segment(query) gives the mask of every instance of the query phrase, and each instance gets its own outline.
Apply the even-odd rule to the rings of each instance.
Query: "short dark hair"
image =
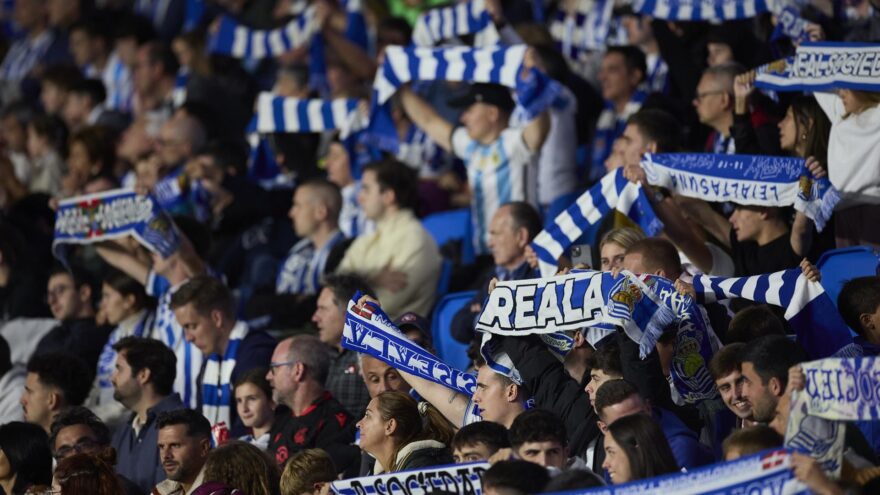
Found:
[[[623,379],[610,380],[602,384],[595,392],[594,408],[597,414],[602,418],[604,409],[611,406],[618,404],[635,395],[641,397],[640,393],[635,386]]]
[[[714,380],[718,380],[726,376],[735,371],[741,371],[742,354],[745,348],[745,343],[739,342],[735,342],[724,346],[713,355],[709,363],[708,369]]]
[[[225,284],[213,276],[207,275],[199,275],[189,280],[172,295],[170,302],[171,309],[175,310],[191,303],[196,311],[203,316],[208,314],[217,309],[228,318],[233,319],[235,315],[235,300],[231,292]]]
[[[128,336],[121,339],[113,345],[113,349],[119,354],[123,354],[131,369],[133,376],[144,369],[150,370],[150,378],[148,383],[152,384],[157,394],[164,396],[171,394],[176,376],[176,356],[172,350],[159,340],[132,336]]]
[[[531,462],[520,460],[507,460],[497,462],[482,474],[482,485],[485,491],[485,487],[501,488],[521,494],[527,494],[540,493],[550,479],[546,469],[542,466]]]
[[[414,169],[395,159],[387,158],[385,159],[371,162],[364,166],[363,172],[372,171],[376,176],[377,183],[382,191],[390,189],[395,195],[395,200],[399,208],[417,211],[418,203],[417,173]]]
[[[727,331],[725,334],[725,341],[732,343],[737,342],[747,343],[759,337],[769,335],[785,335],[785,328],[782,322],[768,305],[758,304],[745,307],[736,313],[729,323]]]
[[[734,430],[728,437],[723,440],[722,447],[722,451],[726,455],[731,448],[738,448],[740,452],[740,456],[747,456],[767,449],[779,447],[783,446],[783,437],[771,427],[764,425],[755,425],[750,427]]]
[[[96,161],[100,163],[100,170],[98,175],[112,175],[112,168],[115,163],[116,155],[115,145],[116,145],[115,137],[109,129],[101,126],[90,126],[81,129],[72,134],[69,138],[69,144],[71,145],[75,142],[82,144],[88,155],[89,160],[94,162]]]
[[[213,160],[217,167],[221,168],[225,172],[230,169],[234,170],[237,176],[243,177],[247,170],[247,166],[248,154],[245,146],[241,143],[225,140],[216,140],[208,143],[195,153],[199,156],[206,156]]]
[[[79,81],[83,78],[82,73],[76,66],[68,64],[55,64],[47,67],[40,77],[41,82],[44,84],[48,83],[58,87],[64,90],[69,90]]]
[[[506,448],[510,446],[507,429],[500,424],[488,421],[481,421],[469,424],[463,427],[456,432],[451,442],[452,450],[467,446],[475,445],[481,443],[486,445],[491,452],[495,452],[502,448]]]
[[[90,410],[83,406],[72,406],[62,410],[52,423],[50,429],[50,437],[49,442],[50,448],[54,450],[55,441],[60,430],[68,426],[81,425],[87,426],[95,436],[97,442],[102,446],[110,445],[110,431],[106,424],[96,415]]]
[[[169,77],[175,77],[179,69],[179,62],[176,57],[171,48],[168,44],[160,41],[149,41],[141,45],[146,48],[148,61],[152,64],[161,64],[163,74]]]
[[[323,280],[322,287],[331,291],[338,307],[345,311],[349,301],[359,291],[366,295],[375,297],[375,293],[367,280],[359,274],[341,272],[326,275]]]
[[[157,429],[161,429],[169,426],[182,425],[186,426],[186,436],[190,438],[211,438],[211,424],[200,412],[192,409],[184,408],[159,413],[157,420]]]
[[[521,228],[525,228],[528,233],[529,240],[534,239],[543,228],[541,217],[535,208],[527,202],[523,201],[511,201],[500,206],[507,207],[512,220],[512,226],[514,230]]]
[[[589,470],[583,469],[569,469],[553,477],[542,492],[549,493],[565,492],[603,486],[605,482],[595,473]]]
[[[85,286],[89,287],[91,291],[91,301],[93,305],[98,301],[100,294],[100,286],[97,279],[93,273],[78,263],[70,261],[67,267],[60,263],[55,263],[50,270],[49,278],[59,275],[66,275],[70,277],[73,282],[75,289],[78,290]]]
[[[67,130],[63,122],[60,118],[54,115],[42,114],[37,114],[29,123],[29,127],[39,136],[45,137],[48,141],[50,146],[57,151],[61,148],[62,144],[66,141]]]
[[[874,276],[853,278],[844,284],[837,298],[838,309],[845,323],[860,336],[864,336],[865,331],[860,320],[860,314],[873,314],[880,305],[880,277]]]
[[[768,335],[757,339],[747,344],[742,356],[742,363],[750,362],[764,385],[772,378],[779,380],[783,389],[787,386],[788,371],[792,366],[807,360],[806,354],[801,346],[786,336],[776,335]]]
[[[70,93],[89,97],[92,101],[94,106],[98,106],[105,101],[107,94],[104,83],[98,79],[81,79],[72,85],[70,89]]]
[[[517,416],[512,423],[508,433],[511,446],[516,449],[528,442],[535,442],[556,441],[562,446],[567,446],[567,436],[564,422],[555,414],[547,410],[537,408],[525,411]]]
[[[681,273],[681,260],[677,249],[671,242],[665,239],[649,237],[638,241],[626,249],[626,254],[636,253],[641,254],[643,258],[642,262],[646,269],[652,272],[661,268],[665,273],[666,277],[672,280],[676,279]]]
[[[630,71],[639,70],[642,74],[640,81],[645,79],[647,72],[647,66],[646,57],[643,51],[635,45],[621,45],[619,46],[610,46],[606,49],[605,56],[615,53],[620,54],[624,59],[626,67]]]
[[[57,388],[61,393],[65,405],[81,405],[87,397],[91,387],[94,371],[80,358],[71,354],[60,352],[37,354],[31,358],[27,365],[27,372],[36,374],[40,383],[46,386]]]
[[[235,390],[240,386],[246,384],[252,384],[262,391],[268,398],[272,399],[272,388],[266,377],[270,368],[264,367],[256,367],[240,375],[233,385],[233,396]]]
[[[89,38],[99,38],[103,40],[105,44],[105,48],[109,54],[113,49],[112,43],[113,37],[113,33],[106,22],[101,21],[107,21],[107,15],[91,16],[85,16],[78,20],[72,23],[68,30],[69,34],[75,31],[82,31],[86,33]]]
[[[615,339],[606,339],[608,341],[599,346],[587,360],[587,366],[591,369],[597,369],[601,370],[607,374],[611,373],[622,376],[623,375],[620,354],[620,347]]]
[[[665,110],[654,108],[647,108],[639,111],[629,117],[626,124],[636,126],[641,134],[649,141],[653,141],[657,144],[658,152],[675,152],[679,150],[681,146],[682,136],[681,125],[677,118]]]

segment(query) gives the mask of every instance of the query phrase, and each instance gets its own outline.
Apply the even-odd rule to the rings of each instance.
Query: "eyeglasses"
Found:
[[[89,438],[85,438],[80,440],[75,444],[71,446],[65,446],[57,450],[54,455],[56,460],[60,460],[72,455],[90,451],[96,448],[99,444],[93,439]]]
[[[293,360],[289,360],[291,361],[277,362],[270,362],[268,366],[270,370],[270,371],[274,372],[275,368],[281,367],[284,366],[293,365],[301,361]]]
[[[726,91],[720,90],[714,90],[712,91],[708,91],[700,93],[696,93],[694,100],[695,101],[700,102],[705,97],[717,94],[721,94],[726,93]]]

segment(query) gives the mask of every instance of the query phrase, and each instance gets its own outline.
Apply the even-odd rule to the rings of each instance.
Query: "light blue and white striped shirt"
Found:
[[[55,39],[55,35],[50,29],[46,29],[40,34],[32,38],[26,37],[14,43],[9,49],[0,67],[0,78],[4,81],[20,81],[24,79],[39,62],[49,49]]]
[[[129,112],[132,110],[133,94],[133,84],[131,71],[122,61],[115,51],[108,58],[106,66],[100,71],[92,65],[86,66],[83,70],[84,75],[89,78],[99,79],[103,82],[106,92],[106,98],[104,102],[104,108],[111,110],[116,110],[122,112]]]
[[[338,229],[323,247],[316,250],[313,242],[307,238],[302,239],[293,246],[289,252],[288,256],[282,264],[276,279],[276,294],[293,294],[316,295],[321,286],[321,279],[325,271],[327,260],[331,251],[340,241],[344,240],[345,236]]]

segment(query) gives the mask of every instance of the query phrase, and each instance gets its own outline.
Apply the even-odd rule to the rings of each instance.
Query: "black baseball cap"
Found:
[[[486,83],[474,83],[470,85],[467,93],[463,95],[449,100],[448,103],[451,107],[458,108],[466,108],[475,103],[483,103],[495,106],[508,113],[513,111],[515,104],[509,88],[498,84]]]

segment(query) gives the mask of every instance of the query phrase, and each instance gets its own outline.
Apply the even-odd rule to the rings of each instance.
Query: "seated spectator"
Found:
[[[248,326],[235,318],[235,299],[225,284],[212,276],[202,275],[190,279],[172,295],[170,305],[177,321],[183,329],[186,340],[194,345],[205,357],[197,381],[197,406],[213,426],[224,422],[235,437],[244,435],[244,427],[237,413],[231,384],[247,371],[268,365],[276,340],[265,332],[250,330]],[[231,373],[225,374],[222,370],[224,366],[232,366]]]
[[[59,195],[65,165],[60,152],[65,133],[61,123],[57,118],[46,115],[41,115],[34,118],[28,125],[28,137],[27,146],[32,172],[30,179],[27,184],[28,191],[32,193],[41,192],[54,196]]]
[[[97,494],[110,493],[125,493],[124,487],[115,473],[112,467],[115,461],[115,455],[112,448],[108,448],[97,454],[85,453],[77,453],[59,461],[54,473],[52,484],[52,493],[58,493],[62,495],[74,495],[82,493],[93,493]]]
[[[359,237],[352,244],[339,264],[338,271],[359,273],[366,277],[382,302],[386,313],[393,318],[409,310],[428,315],[433,304],[441,266],[441,258],[435,241],[414,216],[417,201],[414,172],[405,165],[395,161],[382,161],[368,164],[363,171],[359,202],[368,218],[377,222],[377,228],[374,233]]]
[[[768,335],[786,335],[785,326],[773,308],[766,305],[754,305],[740,309],[730,321],[724,340],[729,343],[748,343],[760,337]]]
[[[657,423],[649,416],[637,414],[618,419],[608,425],[605,436],[605,459],[603,466],[613,484],[622,484],[632,481],[678,472],[679,469],[663,431]]]
[[[741,370],[742,360],[742,354],[746,347],[744,343],[739,342],[726,345],[715,353],[709,363],[708,368],[721,398],[725,405],[736,417],[736,429],[755,425],[752,410],[752,405],[743,395],[743,384],[744,380]]]
[[[772,428],[768,426],[760,425],[755,425],[749,427],[738,429],[725,439],[723,445],[723,460],[730,461],[769,449],[774,448],[780,448],[783,444],[783,437]]]
[[[487,460],[499,450],[503,448],[510,448],[507,431],[502,425],[489,421],[478,421],[464,426],[455,433],[450,446],[453,452],[453,459],[455,463],[467,463]]]
[[[89,126],[100,126],[117,135],[124,131],[130,121],[127,116],[118,112],[106,109],[104,105],[107,97],[104,84],[99,79],[82,79],[71,86],[62,114],[64,121],[71,133],[75,133]]]
[[[351,416],[325,387],[329,373],[330,359],[327,348],[316,336],[298,335],[281,341],[276,347],[270,363],[267,378],[272,387],[275,402],[288,407],[276,409],[276,417],[271,430],[268,452],[273,455],[279,465],[283,465],[290,456],[304,449],[321,448],[329,452],[338,468],[345,471],[355,463],[359,453],[349,445],[354,439],[354,422]]]
[[[362,354],[358,354],[358,366],[365,385],[368,391],[370,398],[375,398],[378,394],[388,391],[396,391],[409,392],[411,389],[410,385],[406,382],[399,371],[384,362],[370,356]]]
[[[242,493],[250,495],[277,495],[279,491],[280,473],[277,465],[272,458],[260,449],[248,443],[233,440],[211,451],[205,463],[204,472],[204,484],[195,491],[193,495],[208,495],[213,493],[212,488],[215,483],[219,483],[241,490]]]
[[[483,492],[488,495],[523,495],[540,493],[550,478],[547,470],[537,464],[520,460],[505,460],[497,462],[483,474],[481,483]]]
[[[86,408],[81,406],[73,406],[63,410],[52,423],[50,434],[49,445],[53,452],[53,456],[57,462],[78,454],[88,454],[100,457],[105,450],[110,449],[110,432],[107,426],[96,415]],[[147,493],[121,474],[115,474],[126,495],[137,495]],[[115,451],[113,457],[104,459],[111,467],[116,465]]]
[[[3,424],[21,419],[22,415],[22,409],[19,402],[20,392],[25,385],[26,373],[24,369],[20,366],[14,366],[11,360],[10,349],[6,339],[0,336],[0,424]]]
[[[64,407],[81,405],[85,400],[92,380],[93,372],[76,356],[65,353],[45,353],[31,358],[27,366],[26,382],[20,399],[25,421],[40,426],[48,433],[54,419]]]
[[[125,407],[114,399],[114,388],[111,378],[114,372],[117,353],[113,346],[122,339],[129,336],[144,337],[149,333],[153,322],[152,301],[146,296],[143,286],[130,277],[120,272],[113,270],[104,277],[100,307],[100,312],[108,325],[115,326],[103,347],[98,363],[96,376],[89,396],[85,404],[103,420],[115,428],[125,414]]]
[[[364,416],[357,424],[360,434],[360,448],[374,457],[376,461],[373,470],[373,474],[402,471],[419,468],[453,463],[448,447],[453,435],[452,425],[432,406],[425,402],[420,403],[404,392],[383,392],[370,401]]]
[[[509,428],[509,438],[512,452],[518,458],[548,468],[565,469],[568,464],[568,438],[566,434],[565,424],[561,422],[559,417],[548,411],[540,409],[531,409],[517,416]]]
[[[159,427],[156,419],[161,413],[177,410],[183,407],[180,396],[172,391],[176,370],[174,352],[158,340],[129,336],[118,341],[113,347],[117,354],[114,372],[111,378],[115,398],[131,413],[113,435],[112,444],[117,454],[116,471],[136,483],[144,493],[151,491],[154,486],[166,477],[157,445]]]
[[[280,485],[280,495],[314,495],[325,494],[329,489],[328,485],[337,479],[337,470],[331,458],[325,451],[318,449],[307,449],[296,454],[290,458],[281,476]]]
[[[5,461],[6,469],[0,476],[0,487],[6,495],[24,495],[27,490],[34,486],[41,486],[46,487],[52,484],[52,456],[48,444],[47,432],[41,427],[28,423],[13,421],[0,426],[0,453]]]
[[[600,419],[599,427],[604,431],[620,418],[638,414],[643,415],[659,426],[674,456],[670,458],[678,465],[686,469],[691,469],[714,462],[714,457],[708,448],[700,443],[697,434],[683,423],[675,414],[647,403],[633,385],[624,380],[614,380],[605,383],[596,392],[595,409]],[[607,444],[603,448],[607,454]],[[609,436],[605,434],[606,442]]]
[[[273,425],[276,405],[272,398],[272,389],[266,377],[268,371],[268,367],[259,367],[248,371],[241,375],[234,383],[233,394],[236,404],[236,409],[244,427],[250,432],[238,439],[256,446],[262,450],[266,450],[270,439],[269,433]]]
[[[91,376],[95,372],[100,354],[112,330],[110,326],[97,326],[95,320],[95,304],[98,295],[97,284],[91,274],[81,267],[75,266],[69,271],[59,264],[52,271],[48,282],[47,297],[53,317],[61,323],[41,339],[34,352],[34,356],[55,352],[66,352],[78,356],[89,366]]]
[[[517,280],[536,277],[537,273],[526,260],[526,249],[534,237],[541,231],[542,225],[538,212],[529,204],[523,201],[516,201],[503,204],[497,209],[490,222],[487,246],[492,255],[494,266],[492,273],[485,276],[480,289],[468,305],[463,306],[454,317],[450,331],[455,339],[463,343],[470,343],[474,337],[473,327],[488,293],[488,283],[494,277],[501,281]]]
[[[326,388],[355,419],[363,414],[370,397],[369,393],[362,380],[358,368],[358,353],[344,348],[342,342],[346,311],[350,301],[358,291],[368,295],[373,293],[367,281],[358,275],[341,273],[327,275],[323,281],[323,288],[320,290],[312,320],[318,328],[318,337],[328,348],[331,353],[331,359]]]
[[[191,495],[204,481],[205,463],[212,447],[210,423],[199,412],[189,409],[179,409],[161,413],[157,419],[158,433],[158,450],[167,479],[157,484],[153,490],[153,494],[168,495],[180,493]]]
[[[880,277],[870,276],[868,277],[858,277],[847,281],[842,287],[837,300],[838,310],[846,323],[856,334],[852,345],[838,351],[839,356],[873,356],[880,355]]]

